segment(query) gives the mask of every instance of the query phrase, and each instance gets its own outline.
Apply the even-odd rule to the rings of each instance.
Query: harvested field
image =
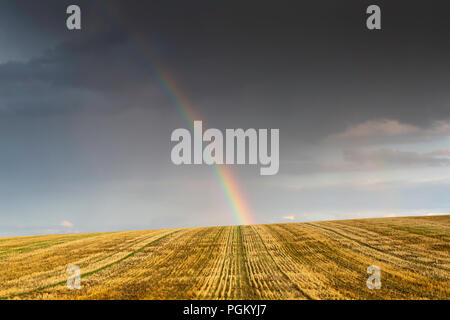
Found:
[[[0,238],[0,298],[5,299],[450,299],[450,215],[441,216],[390,218],[262,225],[120,232],[7,238]],[[66,283],[69,276],[66,271],[71,264],[81,268],[81,290],[69,290]],[[381,289],[368,290],[366,283],[369,276],[366,271],[371,264],[381,268]]]

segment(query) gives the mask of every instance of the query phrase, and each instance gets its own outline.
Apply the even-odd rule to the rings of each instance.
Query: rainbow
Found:
[[[227,199],[228,204],[232,210],[237,223],[240,225],[253,224],[254,222],[249,208],[237,180],[234,176],[229,168],[225,165],[214,164],[213,167],[214,173]],[[183,117],[192,130],[193,128],[193,124],[195,120],[200,120],[201,118],[196,112],[175,80],[170,74],[162,72],[156,72],[158,82],[160,86],[165,92],[170,99],[173,105]]]
[[[163,90],[170,100],[173,107],[178,111],[190,128],[193,128],[193,124],[195,120],[204,120],[195,110],[178,84],[168,72],[164,72],[162,68],[152,61],[151,54],[145,54],[144,51],[147,46],[129,31],[130,38],[134,41],[138,48],[138,52],[142,55],[145,61],[149,62],[150,72],[157,81],[159,86]],[[237,223],[240,225],[253,224],[255,223],[248,205],[244,198],[244,194],[240,188],[237,180],[227,166],[215,164],[213,167],[215,175],[226,197],[228,203],[233,213]],[[120,23],[120,13],[113,7],[106,5],[106,11],[100,9],[98,10],[111,18],[116,17],[115,21],[119,22],[124,29],[127,29],[126,24]]]
[[[230,170],[224,165],[214,165],[214,171],[217,178],[227,198],[227,200],[233,212],[237,222],[239,225],[254,224],[254,221],[252,217],[248,206],[239,187],[239,185],[237,181]]]

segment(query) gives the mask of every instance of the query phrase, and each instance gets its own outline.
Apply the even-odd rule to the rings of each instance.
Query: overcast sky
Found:
[[[237,224],[212,169],[207,166],[174,166],[170,160],[171,131],[187,125],[158,79],[162,72],[172,77],[208,128],[280,128],[280,172],[273,176],[259,176],[259,166],[230,166],[257,223],[450,213],[450,21],[446,1],[415,4],[411,1],[316,0],[312,1],[130,1],[2,0],[0,6],[0,236]],[[376,2],[382,8],[382,31],[366,30],[366,7]],[[65,8],[76,3],[82,8],[82,31],[67,31]]]

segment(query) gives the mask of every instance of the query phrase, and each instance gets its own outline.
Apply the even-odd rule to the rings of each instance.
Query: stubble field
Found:
[[[0,238],[0,299],[7,299],[450,299],[450,215],[441,216],[390,218],[244,226],[116,232],[106,233]],[[69,276],[66,272],[69,265],[78,265],[81,271],[81,290],[69,290],[66,283]],[[381,269],[381,289],[367,289],[367,268],[372,264]]]

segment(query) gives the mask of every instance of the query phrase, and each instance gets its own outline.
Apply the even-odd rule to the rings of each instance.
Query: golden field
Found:
[[[116,232],[106,233],[0,238],[0,298],[5,299],[450,299],[450,215],[439,216],[369,219],[263,225]],[[368,265],[377,265],[381,270],[381,289],[369,290],[365,283],[369,276],[366,272]],[[81,290],[69,290],[66,283],[69,276],[66,271],[71,264],[81,267]]]

